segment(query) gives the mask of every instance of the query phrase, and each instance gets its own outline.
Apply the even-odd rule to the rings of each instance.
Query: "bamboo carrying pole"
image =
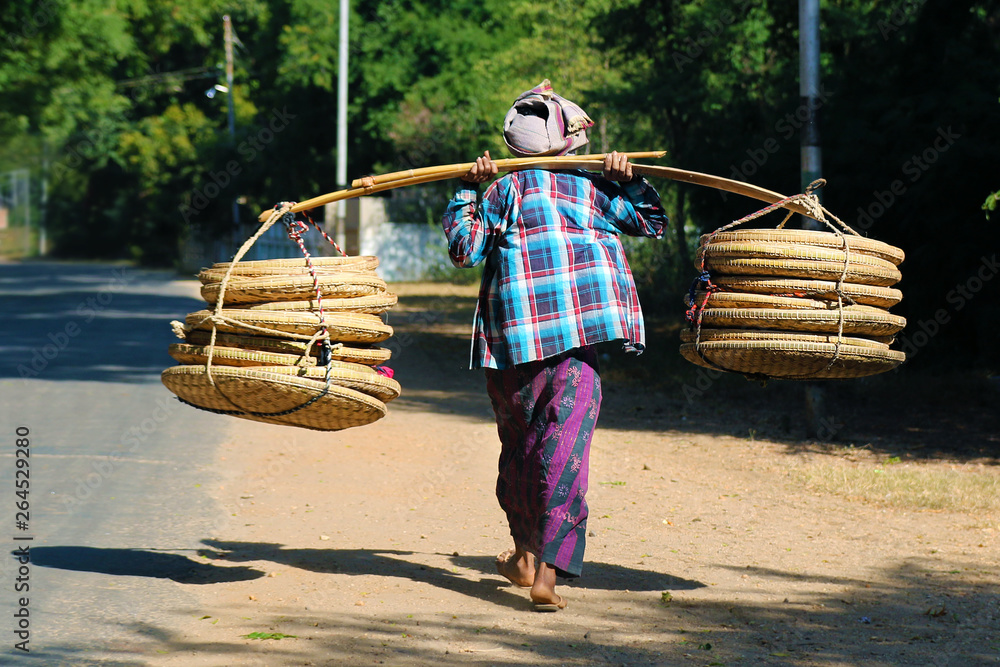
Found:
[[[327,194],[298,203],[290,208],[290,213],[308,210],[333,202],[376,193],[395,188],[460,177],[468,172],[474,163],[452,164],[384,175],[381,182],[368,186],[359,186]],[[747,183],[708,174],[663,166],[638,164],[632,163],[633,171],[648,176],[658,177],[722,190],[772,204],[787,198],[784,195]],[[596,155],[529,158],[514,158],[496,161],[500,170],[507,171],[535,168],[581,169],[599,171],[603,169],[604,154]],[[816,218],[808,209],[794,202],[786,202],[783,207],[811,218]],[[273,213],[272,209],[260,213],[259,219],[262,223]],[[662,156],[663,152],[655,152]]]
[[[500,159],[495,161],[500,171],[512,171],[522,168],[538,168],[557,169],[562,165],[583,161],[604,160],[607,154],[588,154],[586,155],[529,157]],[[433,173],[451,172],[457,169],[464,169],[463,174],[471,167],[471,163],[463,163],[400,171],[387,174],[356,179],[351,183],[351,187],[359,187],[375,185],[411,177],[427,175]],[[666,151],[649,151],[645,152],[630,152],[624,153],[629,160],[650,158],[654,159],[666,156]]]

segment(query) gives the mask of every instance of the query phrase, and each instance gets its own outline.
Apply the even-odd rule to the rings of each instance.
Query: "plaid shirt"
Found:
[[[478,209],[476,186],[464,182],[449,203],[441,222],[448,239],[450,258],[456,267],[471,267],[486,259],[474,324],[471,366],[500,369],[553,356],[573,348],[613,340],[624,340],[626,351],[641,351],[644,346],[644,325],[634,281],[617,234],[660,238],[667,221],[657,193],[644,179],[621,185],[584,171],[551,171],[534,169],[511,173],[490,184]]]

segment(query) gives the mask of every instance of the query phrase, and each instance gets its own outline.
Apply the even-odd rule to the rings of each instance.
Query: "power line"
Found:
[[[117,81],[115,86],[125,88],[137,87],[169,82],[179,82],[203,78],[219,77],[221,68],[218,66],[205,66],[160,73],[125,80]]]

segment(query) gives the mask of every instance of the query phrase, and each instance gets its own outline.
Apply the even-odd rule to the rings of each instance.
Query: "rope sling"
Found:
[[[307,224],[295,218],[295,214],[291,212],[294,202],[283,202],[274,206],[274,211],[236,253],[220,283],[219,292],[213,313],[193,325],[183,325],[179,322],[172,322],[176,334],[179,326],[185,333],[207,322],[212,324],[205,365],[207,378],[214,389],[236,409],[231,410],[213,409],[195,405],[180,397],[177,399],[185,404],[214,413],[238,416],[277,417],[290,415],[311,405],[328,394],[331,386],[332,351],[342,343],[331,344],[322,302],[322,294],[312,258],[302,238],[303,233],[309,229]],[[292,337],[306,340],[306,346],[300,359],[308,358],[314,345],[320,343],[319,365],[325,366],[323,390],[293,408],[275,412],[249,411],[243,409],[216,384],[212,371],[218,329],[218,325],[223,323],[278,337]],[[288,237],[297,243],[313,280],[318,315],[321,325],[317,333],[309,336],[254,325],[227,317],[222,314],[226,290],[233,272],[238,263],[260,237],[279,220],[284,224]],[[304,214],[309,223],[343,256],[348,256],[340,247],[308,214]]]

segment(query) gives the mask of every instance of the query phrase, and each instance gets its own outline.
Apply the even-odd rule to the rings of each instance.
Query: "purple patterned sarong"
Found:
[[[496,495],[506,514],[514,540],[542,561],[554,566],[560,576],[575,577],[581,574],[586,533],[587,506],[585,501],[589,463],[589,450],[601,403],[601,387],[596,354],[593,347],[582,347],[552,357],[502,370],[486,369],[487,389],[493,405],[502,446]]]

